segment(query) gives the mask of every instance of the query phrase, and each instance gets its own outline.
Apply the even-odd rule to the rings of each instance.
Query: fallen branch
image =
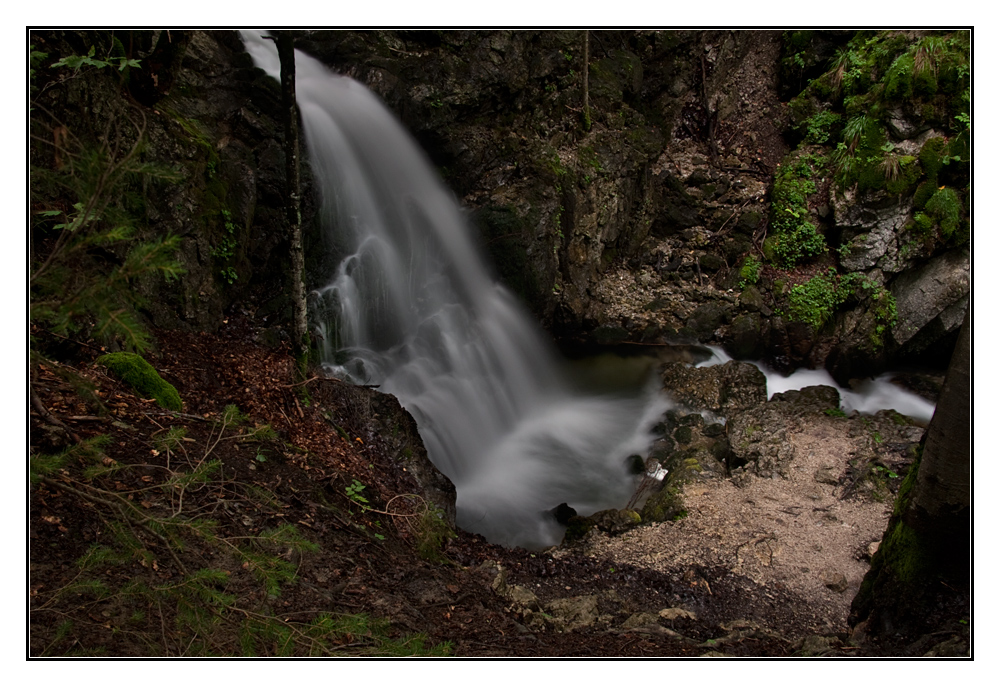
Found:
[[[60,420],[46,408],[34,388],[29,384],[31,402],[35,409],[44,419],[67,435],[74,443],[78,443],[82,440],[73,432]]]
[[[311,378],[304,381],[292,384],[284,385],[276,385],[280,388],[291,388],[307,384],[307,383],[324,378],[317,376]]]

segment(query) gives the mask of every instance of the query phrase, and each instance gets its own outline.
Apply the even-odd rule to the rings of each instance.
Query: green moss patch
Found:
[[[864,275],[857,272],[839,276],[832,267],[826,274],[818,274],[807,282],[791,287],[788,297],[788,315],[792,320],[804,322],[818,330],[831,318],[838,308],[846,303],[858,303],[865,302],[874,322],[870,343],[876,351],[884,345],[884,333],[896,323],[897,315],[895,299],[889,291]]]
[[[166,409],[180,412],[182,408],[182,401],[175,387],[165,381],[151,365],[141,355],[125,352],[106,354],[97,359],[98,363],[106,366],[110,372],[127,384],[140,396],[146,398],[154,398],[160,406]]]
[[[801,151],[797,151],[785,159],[776,177],[772,195],[772,226],[776,231],[773,242],[765,248],[765,257],[770,256],[783,266],[790,267],[806,259],[826,252],[827,248],[824,238],[810,218],[808,203],[809,197],[818,191],[813,178],[819,174],[824,164],[823,159]]]
[[[924,209],[926,214],[936,219],[942,234],[946,239],[951,237],[959,223],[961,210],[961,203],[955,190],[950,188],[941,188],[928,200]]]

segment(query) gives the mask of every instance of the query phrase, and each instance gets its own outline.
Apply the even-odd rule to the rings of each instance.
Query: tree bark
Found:
[[[964,516],[959,516],[958,522],[950,522],[964,510],[967,516],[970,505],[971,441],[971,306],[966,313],[936,410],[928,429],[922,461],[908,514],[913,521],[936,521],[938,530],[945,521],[958,528],[954,535],[969,535]]]
[[[582,69],[583,73],[583,107],[584,125],[585,131],[591,130],[591,117],[589,101],[589,61],[590,57],[589,48],[589,30],[584,30],[584,53]]]
[[[286,31],[278,31],[276,39],[281,68],[281,79],[282,100],[285,112],[285,136],[287,219],[289,225],[290,247],[292,267],[291,282],[291,294],[293,302],[293,350],[297,363],[297,373],[303,380],[308,366],[309,342],[307,323],[307,308],[304,281],[304,258],[301,223],[299,143],[299,114],[296,102],[294,44],[292,33]]]
[[[901,486],[894,509],[881,544],[852,604],[850,622],[852,626],[862,625],[873,637],[910,636],[941,629],[935,625],[950,613],[967,616],[970,584],[971,538],[971,304],[965,316],[936,409],[925,435],[922,453]]]

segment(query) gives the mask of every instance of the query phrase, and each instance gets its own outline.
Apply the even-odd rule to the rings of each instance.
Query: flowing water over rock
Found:
[[[896,373],[887,372],[873,379],[864,380],[852,389],[846,389],[838,385],[827,370],[800,369],[786,376],[774,371],[762,364],[754,363],[765,375],[767,382],[767,397],[771,398],[774,394],[792,390],[798,390],[809,386],[822,385],[836,388],[840,394],[842,408],[848,412],[855,410],[863,414],[873,414],[880,410],[891,409],[925,423],[929,422],[934,412],[935,404],[893,383]],[[710,347],[711,357],[697,364],[697,367],[706,367],[725,363],[733,358],[717,347]]]
[[[502,544],[540,548],[560,542],[564,528],[544,512],[565,501],[583,515],[605,508],[624,506],[636,484],[625,463],[629,455],[645,452],[652,440],[651,427],[668,406],[651,374],[642,383],[608,392],[581,391],[564,362],[511,294],[491,279],[459,207],[416,144],[375,95],[353,80],[334,74],[316,60],[296,52],[297,93],[311,164],[322,195],[322,222],[340,261],[328,284],[318,291],[323,314],[324,364],[329,373],[394,394],[416,420],[431,459],[457,486],[458,525]],[[256,32],[242,33],[255,64],[277,79],[281,69],[275,47]]]

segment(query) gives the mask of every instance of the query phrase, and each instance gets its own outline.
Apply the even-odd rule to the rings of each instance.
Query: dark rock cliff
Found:
[[[957,119],[969,71],[961,35],[913,32],[595,31],[586,36],[589,80],[584,94],[584,31],[302,31],[297,38],[300,48],[373,88],[413,134],[465,206],[496,271],[556,336],[568,343],[724,343],[737,357],[768,358],[780,366],[827,366],[841,379],[870,374],[895,360],[925,361],[950,343],[970,296],[968,139]],[[182,235],[181,259],[189,274],[178,285],[149,284],[149,317],[157,325],[210,329],[235,307],[269,324],[286,319],[287,242],[281,210],[283,172],[278,85],[253,67],[235,32],[136,32],[114,32],[124,51],[146,63],[144,75],[124,84],[110,69],[71,77],[47,67],[37,71],[38,101],[83,138],[96,138],[107,120],[140,114],[146,121],[148,159],[174,166],[182,180],[145,198],[144,221],[147,232]],[[31,40],[54,59],[109,40],[107,32],[36,32]],[[319,238],[309,230],[309,287],[321,286],[326,268]],[[308,228],[316,211],[305,207]]]

